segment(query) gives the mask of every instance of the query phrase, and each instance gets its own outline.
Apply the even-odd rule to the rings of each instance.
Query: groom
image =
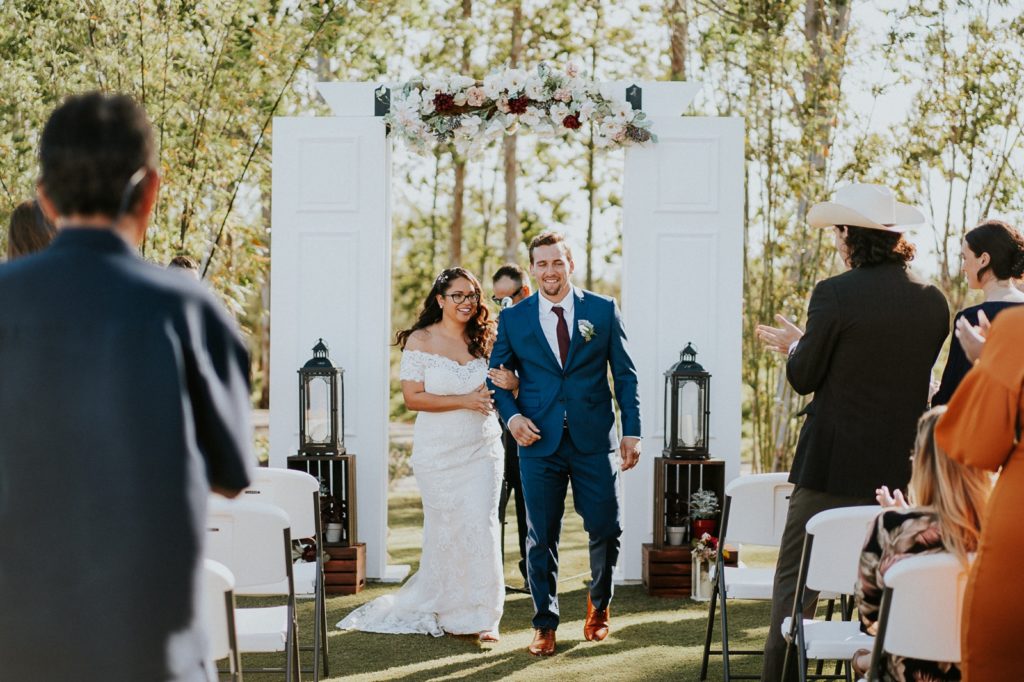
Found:
[[[634,467],[640,455],[640,416],[636,371],[627,350],[623,325],[614,300],[570,286],[569,277],[575,268],[571,253],[561,234],[548,232],[535,237],[529,246],[531,269],[539,292],[501,313],[497,339],[491,355],[491,367],[504,367],[518,371],[520,382],[518,396],[489,383],[499,412],[519,446],[521,476],[529,530],[527,546],[528,581],[535,607],[535,637],[528,650],[536,656],[555,653],[555,631],[560,621],[557,594],[558,548],[567,484],[572,482],[575,508],[582,517],[589,539],[592,578],[583,633],[587,640],[602,641],[609,632],[609,605],[612,595],[612,572],[618,557],[622,522],[618,498],[620,472]],[[610,364],[625,437],[617,442],[611,392],[607,377]]]

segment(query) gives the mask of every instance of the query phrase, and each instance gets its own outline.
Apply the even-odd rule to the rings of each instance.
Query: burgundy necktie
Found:
[[[558,318],[556,329],[556,333],[562,367],[565,368],[570,343],[570,339],[567,325],[564,316],[564,309],[559,306],[553,306],[552,311]]]

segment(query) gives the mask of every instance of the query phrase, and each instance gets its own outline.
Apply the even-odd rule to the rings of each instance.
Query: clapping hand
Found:
[[[758,338],[771,350],[787,355],[793,343],[799,341],[803,335],[803,331],[784,316],[780,314],[775,316],[775,320],[782,326],[774,327],[766,325],[757,325],[756,332]]]
[[[893,508],[898,509],[904,509],[909,508],[909,504],[904,497],[902,492],[898,489],[891,495],[888,487],[883,485],[876,490],[876,500],[883,509]]]
[[[493,391],[489,389],[486,384],[482,384],[471,393],[465,395],[465,408],[479,412],[485,415],[489,415],[493,410],[493,401],[492,397]]]
[[[971,324],[966,318],[962,317],[958,320],[954,332],[969,361],[973,363],[979,359],[985,343],[991,324],[984,311],[980,309],[978,317],[979,322],[977,326]]]

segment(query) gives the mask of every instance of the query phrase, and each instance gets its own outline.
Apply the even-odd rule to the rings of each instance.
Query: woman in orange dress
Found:
[[[1001,472],[985,511],[978,555],[972,567],[965,597],[961,668],[966,682],[1017,682],[1022,679],[1020,650],[1024,635],[1024,582],[1017,577],[1024,562],[1024,525],[1020,518],[1020,510],[1024,504],[1024,445],[1019,438],[1024,413],[1024,308],[1004,311],[992,325],[980,359],[952,396],[947,412],[936,425],[936,441],[951,457],[967,465]]]

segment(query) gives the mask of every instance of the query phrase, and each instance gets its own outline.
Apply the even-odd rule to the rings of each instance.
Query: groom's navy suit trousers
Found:
[[[612,596],[612,572],[618,557],[622,515],[619,504],[619,457],[611,388],[607,379],[610,367],[624,435],[641,436],[636,370],[628,353],[621,318],[613,299],[574,288],[574,327],[564,368],[548,343],[540,325],[538,294],[502,311],[490,365],[517,370],[520,382],[518,396],[490,384],[498,410],[506,424],[517,414],[530,419],[540,429],[541,439],[529,447],[519,447],[520,469],[528,522],[527,554],[528,580],[536,611],[533,623],[536,628],[556,628],[559,622],[557,587],[559,539],[567,486],[572,484],[575,510],[582,516],[589,539],[592,580],[589,593],[596,609],[607,608]],[[593,331],[587,340],[578,328],[585,321]]]

